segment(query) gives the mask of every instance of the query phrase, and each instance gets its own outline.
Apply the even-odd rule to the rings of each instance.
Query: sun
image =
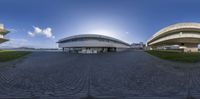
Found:
[[[118,37],[116,33],[112,31],[100,29],[96,29],[98,30],[93,30],[88,33],[91,34],[96,34],[108,36],[113,37]]]

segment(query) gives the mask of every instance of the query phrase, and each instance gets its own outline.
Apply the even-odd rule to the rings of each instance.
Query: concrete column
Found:
[[[62,49],[63,53],[64,51],[64,46]]]
[[[198,44],[188,43],[183,44],[185,45],[181,45],[184,46],[184,52],[198,52]]]
[[[150,50],[157,50],[157,47],[156,46],[152,46],[151,45]]]

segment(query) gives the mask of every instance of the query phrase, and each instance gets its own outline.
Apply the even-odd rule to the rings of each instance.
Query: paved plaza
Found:
[[[95,99],[161,99],[183,99],[190,95],[196,97],[200,97],[200,63],[190,64],[178,63],[162,60],[148,54],[142,51],[128,51],[124,52],[113,53],[91,54],[71,54],[63,52],[34,52],[18,62],[14,65],[0,67],[0,97],[5,98],[5,97],[10,98],[14,97],[23,98],[31,98],[62,99],[76,99],[83,98],[89,96],[93,97]]]

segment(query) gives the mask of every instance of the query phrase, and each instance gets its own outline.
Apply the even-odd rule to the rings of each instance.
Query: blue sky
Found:
[[[200,0],[0,0],[0,23],[3,23],[7,29],[8,29],[12,32],[6,36],[11,40],[3,44],[0,46],[18,47],[22,46],[42,48],[52,48],[57,47],[56,41],[67,36],[78,34],[91,33],[108,35],[125,41],[129,43],[138,42],[145,42],[156,32],[166,26],[180,22],[200,22]]]

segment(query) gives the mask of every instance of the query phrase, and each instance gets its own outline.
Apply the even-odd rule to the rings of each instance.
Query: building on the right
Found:
[[[5,29],[4,30],[4,25],[2,24],[0,24],[0,44],[9,40],[4,37],[7,33],[9,33],[9,31]]]
[[[147,42],[147,46],[150,47],[151,50],[158,49],[167,46],[178,46],[179,50],[183,50],[185,52],[198,52],[198,45],[200,42],[200,23],[178,23],[164,28],[159,31],[152,36]]]

